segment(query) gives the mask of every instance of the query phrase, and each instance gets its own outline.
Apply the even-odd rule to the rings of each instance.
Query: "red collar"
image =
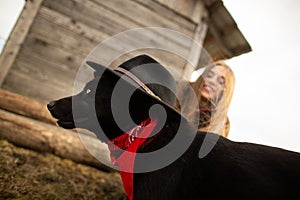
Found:
[[[109,142],[108,143],[108,147],[110,151],[111,160],[113,165],[119,166],[119,169],[123,184],[123,186],[129,200],[133,200],[133,183],[134,163],[137,150],[143,146],[141,145],[145,145],[146,139],[149,143],[148,137],[150,136],[157,124],[157,120],[151,121],[149,118],[131,130],[127,133],[125,133]],[[152,137],[151,141],[154,138]]]

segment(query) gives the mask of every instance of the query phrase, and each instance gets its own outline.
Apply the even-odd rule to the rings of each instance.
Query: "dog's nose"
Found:
[[[48,110],[52,110],[55,106],[55,101],[51,101],[51,102],[47,104],[47,106]]]

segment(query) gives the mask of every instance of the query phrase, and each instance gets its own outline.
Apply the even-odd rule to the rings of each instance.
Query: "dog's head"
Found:
[[[86,63],[95,70],[95,75],[94,79],[87,83],[84,88],[79,94],[50,102],[47,106],[53,117],[58,119],[57,124],[62,127],[67,129],[78,128],[84,128],[96,133],[99,138],[103,141],[110,140],[133,128],[133,123],[126,123],[119,127],[119,123],[123,121],[125,122],[130,118],[136,125],[149,117],[149,110],[153,105],[160,104],[167,112],[176,112],[172,107],[175,100],[176,87],[175,80],[167,70],[155,60],[148,56],[142,55],[129,60],[120,65],[121,71],[113,70],[107,68],[99,64],[90,61]],[[131,77],[127,75],[128,70],[135,77],[146,85],[154,94],[150,94]],[[106,137],[99,133],[100,126]],[[161,118],[159,116],[150,116],[151,117]],[[97,119],[96,123],[93,119]],[[130,97],[128,100],[128,93]]]

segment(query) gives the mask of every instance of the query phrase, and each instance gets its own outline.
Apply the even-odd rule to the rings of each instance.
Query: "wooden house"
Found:
[[[138,45],[143,41],[150,44],[161,44],[168,49],[175,49],[190,59],[192,63],[188,63],[182,57],[166,51],[148,48],[140,49],[128,53],[111,63],[116,65],[127,57],[141,52],[150,54],[165,65],[178,71],[183,74],[190,72],[186,65],[192,64],[195,70],[201,66],[201,60],[204,54],[202,50],[192,45],[187,38],[191,38],[208,52],[210,57],[215,60],[233,57],[251,51],[251,47],[242,34],[234,20],[224,6],[221,0],[27,0],[24,8],[2,52],[0,60],[0,88],[7,90],[35,99],[43,103],[72,93],[73,83],[78,69],[84,60],[95,47],[115,35],[139,28],[155,27],[175,31],[185,36],[181,40],[171,34],[165,34],[154,30],[147,31],[145,35],[129,38],[126,45]],[[121,51],[117,46],[111,46],[102,59],[107,58],[112,52]]]
[[[106,170],[112,170],[101,163],[104,161],[109,162],[109,154],[106,146],[97,139],[90,133],[69,131],[53,125],[56,123],[46,108],[46,102],[69,95],[73,92],[73,86],[76,75],[82,64],[87,57],[110,67],[115,67],[129,57],[142,53],[146,53],[154,57],[171,70],[174,70],[187,78],[192,71],[202,67],[210,60],[226,59],[251,51],[251,47],[243,36],[234,20],[224,6],[221,0],[27,0],[24,8],[0,56],[0,139],[5,139],[17,145],[36,150],[50,152],[62,157]],[[99,47],[105,46],[104,51],[98,53]]]

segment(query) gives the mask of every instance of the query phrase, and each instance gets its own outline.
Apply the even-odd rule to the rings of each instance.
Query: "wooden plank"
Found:
[[[37,40],[32,35],[27,38],[23,51],[19,55],[4,84],[3,87],[7,89],[39,100],[45,102],[65,96],[71,95],[73,91],[73,86],[77,70],[81,65],[85,57],[85,56],[67,51],[59,47],[50,44],[43,41]]]
[[[162,17],[167,19],[181,26],[181,27],[191,31],[193,31],[195,24],[199,23],[199,18],[197,19],[198,21],[196,22],[190,20],[190,18],[188,18],[185,16],[184,16],[172,9],[158,1],[152,0],[132,0],[140,4],[156,13]]]
[[[44,1],[44,5],[50,8],[70,16],[72,18],[76,21],[80,21],[91,26],[102,29],[111,35],[130,29],[140,27],[147,27],[152,26],[170,28],[182,32],[186,34],[191,35],[194,28],[192,23],[190,27],[188,23],[184,28],[179,24],[171,19],[170,20],[161,15],[155,11],[149,9],[139,3],[133,1],[123,0],[121,1],[117,0],[103,1],[95,0],[91,1],[75,0],[69,1],[49,0]]]
[[[31,34],[43,41],[45,41],[54,45],[59,46],[64,49],[66,50],[70,50],[72,52],[81,54],[86,55],[96,46],[97,42],[91,40],[79,35],[72,31],[53,23],[47,19],[38,16],[33,24]]]
[[[72,70],[68,70],[60,68],[58,68],[57,64],[48,62],[46,59],[41,59],[41,58],[34,55],[30,55],[30,53],[26,54],[22,54],[16,63],[12,71],[17,71],[26,75],[32,79],[39,80],[37,81],[45,82],[49,83],[50,86],[64,87],[68,86],[72,86],[76,75],[76,69]],[[80,64],[78,67],[79,68]]]
[[[56,21],[51,18],[44,18],[48,15],[44,15],[42,16],[38,16],[32,28],[31,34],[35,37],[41,40],[54,45],[59,46],[74,53],[87,54],[96,46],[97,42],[85,37],[70,29],[65,27],[70,27],[69,20],[60,20],[60,24],[55,24]],[[161,45],[170,46],[169,49],[177,49],[183,54],[188,51],[189,41],[182,42],[183,46],[177,44],[172,41],[168,40],[167,35],[160,35],[154,32],[148,31],[143,35],[139,35],[139,39],[135,35],[128,37],[126,37],[121,41],[108,47],[118,52],[122,52],[125,47],[138,48],[142,44],[146,44],[153,45],[157,44]],[[48,34],[52,31],[52,34]],[[54,32],[51,30],[56,30]]]
[[[127,19],[110,10],[109,10],[102,6],[96,4],[91,1],[75,0],[66,1],[56,0],[45,0],[43,5],[53,10],[63,14],[71,18],[75,24],[79,22],[109,35],[113,35],[131,28],[137,28],[138,25]]]
[[[197,0],[183,0],[185,1],[179,0],[153,0],[157,2],[158,2],[163,5],[164,5],[175,12],[194,22],[198,24],[201,21],[199,21],[202,14],[201,10],[205,9],[204,8],[204,6],[203,1]],[[140,1],[142,0],[138,0]]]
[[[25,93],[26,90],[20,92],[24,95],[28,95],[32,97],[36,97],[33,95],[40,95],[35,98],[44,98],[46,102],[54,99],[63,97],[64,96],[68,96],[75,92],[82,89],[83,85],[85,85],[88,80],[90,80],[93,74],[92,69],[91,69],[85,74],[80,74],[80,76],[76,83],[76,88],[74,88],[75,79],[79,68],[83,59],[77,64],[73,65],[69,62],[69,66],[59,62],[60,59],[52,61],[46,53],[44,57],[35,54],[29,51],[23,51],[20,55],[14,67],[10,73],[27,75],[28,78],[21,78],[24,76],[18,77],[18,78],[23,84],[28,85],[37,81],[41,82],[41,84],[36,86],[35,90],[40,92],[37,94],[30,90]],[[13,75],[7,78],[7,85],[11,84],[15,81],[9,79],[16,79],[17,77]],[[59,48],[57,52],[57,57],[60,58],[60,51],[63,59],[65,54]],[[50,51],[54,49],[49,48],[45,48]],[[47,87],[47,89],[43,88]]]
[[[92,0],[95,2],[121,15],[125,18],[127,18],[134,22],[138,24],[142,27],[146,26],[147,27],[162,27],[172,29],[180,32],[189,36],[193,36],[194,24],[191,23],[190,29],[184,28],[179,24],[168,19],[164,17],[155,11],[143,6],[137,2],[135,2],[131,0],[121,0],[123,1],[115,0],[106,1],[98,0]]]
[[[188,14],[186,13],[192,14],[194,3],[195,0],[183,0],[185,1],[179,0],[155,0],[157,1],[164,5],[165,5],[175,11],[185,16]]]
[[[0,109],[0,138],[5,139],[17,145],[42,152],[49,152],[61,157],[69,159],[79,163],[90,165],[106,171],[111,171],[113,170],[103,163],[110,163],[109,151],[106,144],[102,143],[97,139],[89,136],[80,134],[80,137],[73,131],[63,129],[59,127],[18,115]],[[98,160],[104,161],[102,163]]]
[[[3,89],[5,89],[37,100],[41,102],[42,103],[47,103],[52,100],[62,98],[60,97],[68,96],[72,95],[72,87],[68,87],[66,84],[64,87],[59,87],[50,82],[41,81],[36,79],[34,78],[36,77],[28,77],[28,75],[16,70],[11,70],[7,77],[7,78],[4,85],[3,84]]]
[[[59,46],[56,46],[52,44],[35,37],[32,33],[29,37],[28,35],[23,51],[20,54],[18,60],[22,60],[27,63],[30,64],[38,69],[41,68],[49,68],[49,70],[54,70],[59,71],[62,73],[69,73],[66,75],[70,75],[74,76],[76,72],[81,65],[86,55],[81,54],[64,49]],[[41,63],[42,60],[45,63]]]
[[[83,37],[87,38],[92,41],[99,42],[105,40],[109,35],[104,32],[101,30],[93,28],[93,27],[76,20],[64,14],[48,8],[43,6],[42,6],[39,12],[39,17],[40,17],[54,24],[63,28],[71,31]]]
[[[19,53],[21,46],[27,35],[34,19],[38,11],[43,0],[37,0],[33,1],[27,1],[23,10],[11,34],[6,44],[0,57],[0,86],[2,85],[4,80],[6,76],[13,64],[17,55]]]
[[[91,45],[96,45],[87,39],[67,29],[63,28],[64,25],[57,26],[48,20],[38,17],[36,21],[36,25],[32,29],[32,33],[35,37],[45,41],[56,46],[60,46],[65,49],[75,53],[77,52],[81,53],[85,52],[87,56],[89,50],[93,49]],[[175,49],[183,55],[188,55],[189,50],[189,46],[188,46],[191,41],[185,40],[185,46],[181,46],[169,40],[168,39],[169,35],[163,36],[162,34],[158,34],[152,31],[148,31],[144,34],[137,37],[136,35],[126,36],[123,41],[118,41],[114,44],[109,44],[112,46],[107,46],[108,53],[106,54],[113,53],[109,51],[114,51],[118,53],[122,53],[122,51],[128,47],[134,49],[139,48],[141,44],[149,44],[149,46],[157,46],[164,47],[168,49]],[[48,33],[51,29],[56,30],[55,33],[49,35]],[[101,56],[104,58],[107,56],[103,55]],[[75,48],[79,46],[81,48]]]
[[[73,19],[74,21],[83,23],[92,28],[103,32],[111,36],[129,29],[137,28],[141,27],[150,26],[147,21],[145,21],[146,25],[138,23],[130,18],[126,17],[123,13],[126,13],[126,10],[117,12],[108,8],[104,6],[98,2],[96,4],[91,1],[74,0],[70,1],[58,1],[62,3],[58,4],[56,0],[50,1],[45,1],[45,6],[56,11],[64,14]],[[184,47],[187,46],[187,42],[178,37],[172,38],[172,35],[161,35],[158,37],[163,37],[171,43],[174,43]],[[170,27],[156,24],[158,26],[168,28]],[[153,37],[152,40],[156,39],[156,37]],[[194,26],[192,23],[192,29]],[[152,26],[155,26],[153,23]]]

